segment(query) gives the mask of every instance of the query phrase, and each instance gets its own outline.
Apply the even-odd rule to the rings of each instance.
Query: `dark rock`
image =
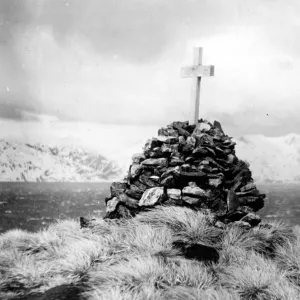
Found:
[[[188,131],[188,132],[192,134],[194,130],[196,127],[196,125],[194,124],[190,124],[192,125],[187,125],[184,129]]]
[[[158,203],[160,202],[161,198],[164,193],[164,189],[161,187],[153,187],[155,188],[151,188],[145,191],[142,197],[139,202],[139,206],[153,206]]]
[[[155,158],[149,158],[151,159],[147,159],[142,162],[143,165],[148,166],[155,166],[153,167],[163,166],[161,167],[167,166],[167,159],[165,158],[159,158],[153,159]]]
[[[198,206],[203,203],[203,199],[202,199],[198,197],[194,197],[183,195],[182,198],[182,200],[190,205],[194,206]]]
[[[198,172],[182,172],[184,171],[180,172],[180,176],[181,178],[185,178],[189,180],[190,181],[194,179],[198,179],[197,180],[204,178],[206,174],[205,173],[200,171]]]
[[[140,200],[141,196],[142,198],[143,191],[139,189],[136,185],[132,184],[131,183],[129,190],[128,188],[125,192],[126,195],[135,199]]]
[[[177,130],[179,128],[184,128],[182,129],[186,128],[187,125],[188,127],[188,122],[184,122],[176,121],[172,123],[173,128]]]
[[[161,147],[156,147],[158,148],[155,148],[151,151],[147,152],[147,155],[146,156],[150,158],[162,158],[164,155],[162,150]]]
[[[82,289],[72,284],[63,284],[65,285],[61,285],[53,287],[49,289],[42,294],[37,294],[25,295],[27,296],[17,298],[17,300],[79,300],[83,299],[82,295],[81,297]]]
[[[129,173],[130,174],[130,178],[133,179],[140,175],[143,170],[143,166],[139,164],[135,164],[131,165]]]
[[[174,153],[178,153],[178,150],[179,144],[163,144],[161,148],[162,153],[164,154],[169,153],[169,154]]]
[[[158,130],[158,136],[173,137],[179,138],[178,137],[179,135],[177,131],[173,129],[169,128],[162,128]]]
[[[240,203],[239,199],[234,191],[232,189],[228,191],[227,196],[227,202],[228,212],[232,212],[236,210],[240,205]]]
[[[120,194],[117,198],[119,199],[120,203],[124,204],[125,205],[128,207],[136,208],[138,207],[139,199],[138,200],[129,196],[124,193],[125,194]]]
[[[261,218],[253,213],[249,213],[240,220],[248,223],[253,227],[257,226],[261,221]]]
[[[247,184],[240,189],[242,191],[240,192],[244,192],[254,189],[256,189],[256,185],[253,183],[251,182]]]
[[[134,154],[132,158],[133,163],[136,164],[140,164],[144,159],[145,161],[145,157],[144,154]]]
[[[185,163],[185,165],[184,163],[181,167],[181,170],[184,172],[189,172],[191,168],[190,164]]]
[[[116,217],[118,218],[122,218],[126,219],[134,217],[136,213],[136,210],[132,210],[125,206],[126,205],[120,204],[119,204],[116,211]]]
[[[153,138],[151,139],[149,139],[146,143],[144,147],[144,151],[150,151],[154,149],[155,148],[160,146],[160,144],[158,140],[159,139]]]
[[[148,190],[148,186],[147,186],[139,181],[140,180],[135,180],[134,182],[133,180],[133,184],[139,188],[139,190],[143,191],[144,192],[147,188]]]
[[[157,186],[157,182],[153,181],[151,178],[144,175],[141,175],[139,178],[139,180],[140,182],[148,187],[155,187]]]
[[[167,188],[174,188],[176,186],[174,177],[171,175],[170,175],[166,177],[162,180],[161,181],[161,185]]]
[[[184,161],[181,159],[177,157],[172,157],[169,163],[169,166],[176,166],[184,164]]]
[[[188,155],[192,153],[194,148],[193,147],[193,146],[189,144],[184,144],[181,150],[181,151],[183,154]]]
[[[220,132],[224,135],[224,134],[221,124],[217,121],[215,120],[213,124],[214,127],[218,129],[219,129]]]
[[[191,244],[185,243],[181,241],[173,241],[173,246],[181,251],[185,258],[189,259],[193,259],[204,262],[205,263],[213,263],[211,262],[217,263],[219,259],[219,254],[218,252],[214,247],[208,246],[201,244]]]
[[[195,148],[192,152],[194,157],[198,157],[201,156],[199,157],[203,156],[201,157],[208,155],[210,153],[207,148],[199,147]]]
[[[111,195],[114,197],[122,193],[126,190],[127,186],[127,184],[123,182],[113,182],[110,188]]]

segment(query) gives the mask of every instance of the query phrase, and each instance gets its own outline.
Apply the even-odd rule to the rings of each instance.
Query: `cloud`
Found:
[[[228,122],[234,118],[234,124],[242,130],[268,132],[277,126],[278,114],[283,114],[279,121],[297,124],[295,111],[300,94],[297,80],[300,74],[299,50],[300,44],[297,38],[300,28],[300,7],[296,0],[288,1],[232,1],[218,0],[206,1],[154,0],[145,2],[140,0],[109,0],[71,1],[6,0],[1,2],[0,61],[2,69],[0,91],[1,116],[9,118],[24,118],[24,112],[53,115],[63,120],[79,120],[105,123],[132,124],[152,124],[163,125],[175,119],[188,119],[191,80],[179,78],[180,67],[192,61],[192,47],[197,44],[204,47],[204,63],[217,65],[215,78],[206,78],[202,81],[201,94],[201,117],[219,117]],[[263,117],[252,126],[252,121],[264,111],[271,111],[268,118]],[[294,129],[289,125],[288,130]]]

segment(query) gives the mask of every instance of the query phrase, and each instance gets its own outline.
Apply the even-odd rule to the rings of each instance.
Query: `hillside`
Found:
[[[289,135],[278,137],[266,137],[262,135],[250,135],[238,138],[234,141],[237,143],[236,148],[236,152],[239,157],[248,161],[250,164],[254,179],[258,182],[273,182],[300,181],[300,136],[296,134],[289,134]]]
[[[112,180],[119,175],[120,169],[116,163],[107,159],[101,155],[88,152],[80,148],[64,146],[57,146],[53,147],[40,144],[26,144],[14,141],[6,141],[2,139],[0,141],[0,181],[101,181]]]

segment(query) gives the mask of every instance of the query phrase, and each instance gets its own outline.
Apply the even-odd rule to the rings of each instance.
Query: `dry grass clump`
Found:
[[[177,207],[160,207],[151,211],[142,213],[132,220],[97,220],[91,228],[80,229],[79,222],[74,220],[58,221],[47,229],[34,233],[18,230],[12,230],[0,235],[0,299],[15,299],[19,295],[40,294],[56,286],[72,284],[81,288],[84,299],[100,300],[137,299],[176,299],[242,300],[262,299],[289,300],[300,299],[300,228],[296,227],[292,229],[280,222],[265,223],[250,230],[245,230],[237,226],[229,226],[223,231],[211,225],[211,216],[185,208]],[[179,242],[189,246],[201,244],[215,249],[219,256],[217,260],[209,264],[205,261],[187,258],[181,249],[173,245]]]

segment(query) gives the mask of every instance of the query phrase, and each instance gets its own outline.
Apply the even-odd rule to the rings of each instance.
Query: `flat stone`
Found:
[[[200,147],[198,147],[194,149],[192,153],[193,153],[194,156],[204,156],[208,154],[209,154],[209,150],[206,148]]]
[[[119,202],[120,204],[120,200],[116,197],[114,197],[114,198],[108,201],[107,200],[106,207],[106,211],[107,213],[111,213],[115,211],[118,204]]]
[[[135,199],[140,200],[142,196],[143,192],[143,191],[139,189],[136,185],[132,184],[131,183],[129,190],[128,188],[125,192],[126,195]]]
[[[154,148],[152,151],[148,151],[146,156],[150,158],[161,158],[163,157],[163,153],[161,148],[160,147],[156,147],[158,148]]]
[[[143,175],[140,176],[139,179],[140,182],[148,187],[155,187],[157,186],[157,182],[153,181],[150,177],[148,177],[143,174]]]
[[[187,203],[191,205],[196,205],[198,206],[202,201],[202,199],[188,196],[182,196],[182,200]]]
[[[152,175],[154,176],[150,176],[150,179],[156,182],[157,183],[159,183],[160,179],[160,177],[158,176]]]
[[[237,192],[237,194],[236,192],[237,196],[241,197],[246,196],[257,196],[259,195],[259,191],[255,188],[253,189],[242,192]]]
[[[161,142],[164,143],[165,143],[171,144],[178,143],[179,139],[178,137],[169,136],[165,136],[159,135],[157,139]]]
[[[251,182],[252,183],[249,183],[240,189],[241,192],[244,192],[249,190],[256,189],[256,185],[255,184]]]
[[[151,158],[144,160],[142,163],[143,165],[148,166],[167,166],[167,159],[165,158]]]
[[[192,146],[194,148],[196,144],[196,138],[192,136],[189,136],[186,141],[187,144]]]
[[[162,153],[178,153],[179,145],[180,144],[163,144],[161,148]]]
[[[110,187],[111,195],[114,197],[125,191],[127,187],[127,184],[124,182],[113,182],[111,186]]]
[[[185,128],[188,124],[188,122],[174,121],[172,124],[173,128],[177,130],[179,128]]]
[[[175,180],[173,176],[171,175],[168,176],[162,180],[161,181],[161,185],[168,188],[172,188],[175,187]]]
[[[240,202],[239,199],[234,191],[232,189],[228,191],[227,196],[227,202],[228,212],[231,212],[235,210],[240,206]]]
[[[160,146],[159,141],[158,143],[158,139],[154,138],[150,139],[148,139],[144,147],[144,151],[150,151],[155,148]]]
[[[215,120],[213,124],[214,127],[217,128],[224,136],[224,132],[220,123],[221,122],[219,122]]]
[[[133,164],[132,166],[131,164],[130,171],[130,177],[133,179],[140,175],[143,169],[143,166],[139,164]]]
[[[261,218],[257,215],[256,215],[253,213],[249,213],[240,220],[248,223],[253,227],[256,226],[261,222]]]
[[[178,140],[180,145],[185,145],[186,143],[186,141],[184,137],[183,136],[179,136],[179,139]]]
[[[209,181],[209,185],[216,187],[219,187],[222,183],[222,178],[218,177],[220,178],[210,178]]]
[[[188,186],[183,188],[182,193],[185,196],[189,196],[198,198],[207,197],[207,193],[204,190],[197,186]]]
[[[144,192],[144,191],[148,189],[148,186],[147,186],[139,181],[140,180],[136,180],[132,182],[135,186],[137,186],[140,190]]]
[[[238,226],[244,229],[251,229],[251,225],[249,223],[239,220],[241,221],[236,221],[232,224],[235,226]]]
[[[142,197],[139,202],[139,206],[153,206],[158,203],[161,199],[161,198],[164,193],[164,191],[162,187],[155,187],[147,190],[143,193]]]
[[[167,189],[167,194],[169,198],[176,200],[181,200],[181,191],[180,189],[176,189],[170,188],[172,189]]]
[[[190,164],[186,164],[186,163],[182,165],[181,168],[183,172],[189,172],[191,168]]]
[[[125,194],[120,194],[118,197],[119,201],[129,207],[133,208],[137,208],[138,206],[138,200],[133,198],[129,196],[124,193]]]
[[[138,153],[136,155],[135,153],[132,157],[132,160],[134,164],[140,164],[144,159],[145,161],[145,157],[144,154]]]
[[[158,136],[174,137],[176,137],[176,139],[179,135],[178,133],[175,129],[167,128],[162,128],[158,130]]]
[[[195,183],[197,182],[189,182],[188,185],[190,187],[197,187],[199,186]]]
[[[169,161],[169,166],[175,166],[184,164],[184,161],[181,159],[177,157],[172,157],[170,163]]]
[[[199,128],[201,132],[206,132],[210,130],[211,128],[211,126],[209,124],[201,122],[196,128],[197,129]]]
[[[236,156],[232,154],[228,154],[227,157],[227,161],[229,164],[233,164],[235,162],[236,158]]]

